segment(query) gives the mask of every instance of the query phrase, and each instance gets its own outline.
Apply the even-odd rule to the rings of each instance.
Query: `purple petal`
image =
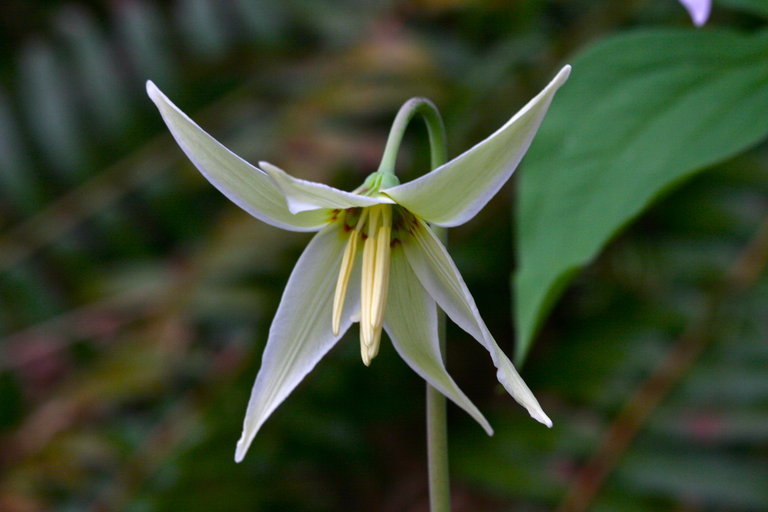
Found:
[[[709,16],[711,8],[711,0],[679,0],[682,5],[687,9],[693,21],[696,26],[702,26],[707,20]]]

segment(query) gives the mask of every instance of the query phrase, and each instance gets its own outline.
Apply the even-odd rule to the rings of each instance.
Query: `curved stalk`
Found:
[[[430,512],[450,512],[450,488],[445,395],[426,383],[426,410],[427,452],[430,508]],[[432,102],[424,98],[412,98],[401,107],[393,123],[378,172],[390,174],[394,174],[397,154],[407,126],[416,115],[420,115],[425,123],[429,134],[431,168],[433,169],[443,164],[447,159],[444,124],[438,111]],[[440,342],[441,352],[445,358],[445,314],[438,310],[438,334]],[[443,243],[447,245],[447,234],[444,228],[432,227]]]
[[[397,155],[406,129],[411,120],[418,114],[422,117],[427,127],[430,145],[431,167],[434,168],[445,163],[446,157],[444,124],[438,110],[432,102],[426,98],[416,97],[409,100],[402,105],[392,125],[378,171],[379,173],[394,174]]]

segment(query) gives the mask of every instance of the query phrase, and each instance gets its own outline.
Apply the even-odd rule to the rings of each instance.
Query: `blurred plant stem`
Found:
[[[450,512],[450,488],[446,415],[446,400],[444,395],[427,383],[426,394],[427,434],[429,478],[430,508],[431,512]],[[441,352],[445,353],[444,348],[445,318],[444,313],[439,313],[439,331]]]
[[[650,375],[639,387],[610,426],[602,441],[588,462],[579,470],[556,512],[583,512],[588,510],[606,480],[645,424],[667,395],[689,370],[712,339],[720,307],[733,296],[753,286],[764,271],[768,261],[768,219],[766,217],[753,236],[723,275],[719,285],[712,292],[699,318],[693,320],[685,331]]]
[[[450,512],[450,485],[448,451],[448,438],[446,416],[446,398],[442,393],[427,383],[426,390],[427,437],[430,501],[431,512]],[[438,334],[440,345],[440,351],[444,359],[446,352],[445,342],[446,322],[445,313],[438,309]],[[432,227],[442,242],[447,248],[447,230],[443,228]],[[432,163],[433,169],[443,162],[435,163],[436,157],[433,144]]]

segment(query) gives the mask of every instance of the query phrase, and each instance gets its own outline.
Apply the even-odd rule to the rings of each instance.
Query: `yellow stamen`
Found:
[[[332,319],[332,331],[334,336],[338,336],[340,329],[340,323],[343,307],[350,278],[354,264],[357,248],[357,243],[364,220],[367,212],[363,212],[360,217],[354,229],[349,235],[349,239],[345,247],[334,296]]]
[[[373,340],[373,324],[371,321],[371,316],[374,281],[374,274],[376,259],[376,229],[379,218],[379,209],[375,206],[369,208],[369,216],[367,230],[367,237],[364,243],[363,254],[361,282],[361,309],[360,330],[361,344],[365,347],[369,347]]]
[[[361,356],[365,366],[369,365],[379,351],[384,314],[388,292],[392,222],[392,207],[388,205],[377,205],[364,208],[355,226],[345,247],[335,291],[332,316],[332,330],[334,335],[339,335],[342,311],[357,252],[359,237],[364,233],[361,276],[360,314],[360,334]]]
[[[346,245],[336,286],[333,305],[332,326],[332,331],[334,336],[338,336],[340,329],[340,323],[343,306],[349,281],[351,274],[356,252],[358,233],[353,231]]]
[[[374,337],[373,341],[368,349],[368,356],[370,360],[373,360],[379,352],[381,334],[382,330],[380,326],[378,329],[374,331]]]
[[[387,296],[390,262],[391,213],[388,207],[383,218],[382,226],[377,231],[377,240],[373,295],[371,317],[374,328],[380,330],[383,323],[383,315]]]
[[[386,303],[388,288],[390,257],[390,245],[392,218],[392,213],[390,205],[378,205],[367,208],[370,212],[367,228],[367,238],[364,245],[362,274],[360,331],[361,339],[361,352],[364,364],[368,365],[377,354],[379,350],[384,310]]]
[[[363,362],[365,366],[370,366],[370,365],[372,358],[370,357],[368,348],[361,342],[360,346],[361,350],[361,357]]]

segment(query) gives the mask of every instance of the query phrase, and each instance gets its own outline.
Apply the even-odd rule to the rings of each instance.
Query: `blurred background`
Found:
[[[247,400],[281,290],[309,235],[284,232],[255,220],[229,202],[201,177],[174,143],[143,90],[149,78],[215,137],[249,160],[266,159],[298,176],[352,189],[376,168],[391,121],[401,103],[415,95],[430,97],[446,119],[450,155],[455,156],[495,130],[547,82],[569,57],[602,37],[639,26],[691,27],[685,10],[674,0],[339,0],[211,0],[11,1],[0,3],[0,511],[427,511],[423,384],[386,343],[369,370],[360,363],[355,331],[332,351],[266,423],[242,464],[232,462]],[[768,278],[763,269],[768,250],[768,148],[765,143],[676,186],[623,232],[579,276],[553,310],[521,372],[556,424],[549,430],[536,423],[500,389],[485,351],[455,326],[448,326],[448,362],[453,376],[491,421],[497,435],[489,438],[467,415],[450,405],[449,425],[455,511],[759,511],[768,509]],[[491,330],[509,355],[514,352],[509,275],[514,268],[514,179],[475,220],[450,232],[451,251]],[[400,175],[405,180],[427,171],[426,131],[415,123],[401,152]],[[714,22],[749,30],[761,24],[751,13],[715,9]]]

